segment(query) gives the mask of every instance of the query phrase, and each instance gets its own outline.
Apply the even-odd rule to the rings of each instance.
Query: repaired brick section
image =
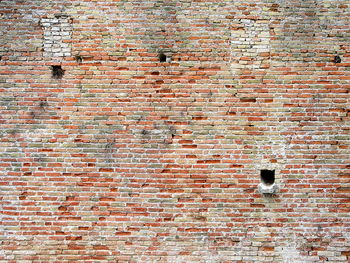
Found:
[[[44,57],[66,57],[71,56],[71,51],[70,42],[72,31],[72,24],[71,26],[72,21],[68,15],[62,14],[57,14],[51,18],[42,18],[41,23],[44,29],[44,41],[43,45],[44,53]]]
[[[0,262],[341,262],[349,262],[350,227],[349,74],[349,4],[347,0],[223,1],[115,1],[90,0],[80,1],[31,1],[1,0],[0,5],[1,20],[0,69],[0,189],[1,195]],[[276,193],[259,194],[260,170],[275,170]],[[64,72],[63,78],[52,78],[52,66],[59,66]],[[160,53],[167,55],[160,63]]]

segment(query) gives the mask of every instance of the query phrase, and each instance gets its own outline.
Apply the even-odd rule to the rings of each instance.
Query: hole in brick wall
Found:
[[[261,170],[260,177],[261,175],[261,182],[265,185],[273,185],[275,181],[275,170]]]
[[[52,78],[59,79],[61,79],[63,77],[64,73],[64,71],[60,65],[53,65],[52,67],[51,65],[52,71]]]
[[[58,14],[54,14],[55,18],[59,18],[57,19],[61,18],[65,18],[69,17],[69,15],[62,13],[56,13]]]
[[[158,58],[159,58],[159,62],[166,62],[167,56],[163,53],[159,53]]]
[[[44,108],[48,106],[48,105],[47,101],[42,101],[39,103],[39,107],[43,109]]]
[[[77,55],[76,57],[75,55],[75,59],[77,63],[82,63],[83,59],[81,56]]]
[[[334,58],[333,62],[336,63],[341,63],[341,59],[340,56],[336,55]]]

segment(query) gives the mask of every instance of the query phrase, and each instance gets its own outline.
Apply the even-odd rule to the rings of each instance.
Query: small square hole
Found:
[[[260,177],[261,177],[261,181],[263,185],[273,185],[275,182],[275,170],[261,170]]]
[[[333,62],[336,63],[341,63],[341,57],[337,55],[334,57],[334,58]]]
[[[77,63],[82,63],[83,61],[83,60],[82,56],[78,55],[76,57],[75,55],[75,59]]]
[[[57,79],[61,79],[63,77],[64,73],[64,71],[60,65],[53,65],[52,67],[51,65],[52,73],[52,78]]]
[[[157,56],[159,57],[159,62],[166,62],[167,58],[167,56],[163,53],[161,53]]]

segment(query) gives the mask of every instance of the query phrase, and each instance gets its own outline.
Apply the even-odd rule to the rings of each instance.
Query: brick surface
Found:
[[[344,263],[350,261],[350,129],[349,122],[350,54],[350,0],[329,0],[185,1],[63,0],[39,1],[1,0],[0,5],[0,201],[1,205],[0,236],[0,262],[175,262],[246,262],[331,262]],[[275,170],[275,192],[264,194],[259,191],[260,170]],[[61,66],[63,76],[55,75],[52,70]]]

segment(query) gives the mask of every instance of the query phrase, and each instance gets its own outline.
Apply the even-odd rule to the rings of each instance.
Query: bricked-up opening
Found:
[[[336,55],[334,58],[334,63],[341,63],[341,59],[340,56]]]
[[[159,53],[158,58],[159,58],[159,62],[166,62],[167,56],[163,53]]]
[[[261,175],[260,173],[261,178],[261,182],[265,185],[273,185],[275,181],[275,170],[261,170]]]
[[[63,77],[64,73],[64,71],[60,65],[53,65],[52,67],[51,65],[52,71],[52,78],[57,79],[61,79]]]

